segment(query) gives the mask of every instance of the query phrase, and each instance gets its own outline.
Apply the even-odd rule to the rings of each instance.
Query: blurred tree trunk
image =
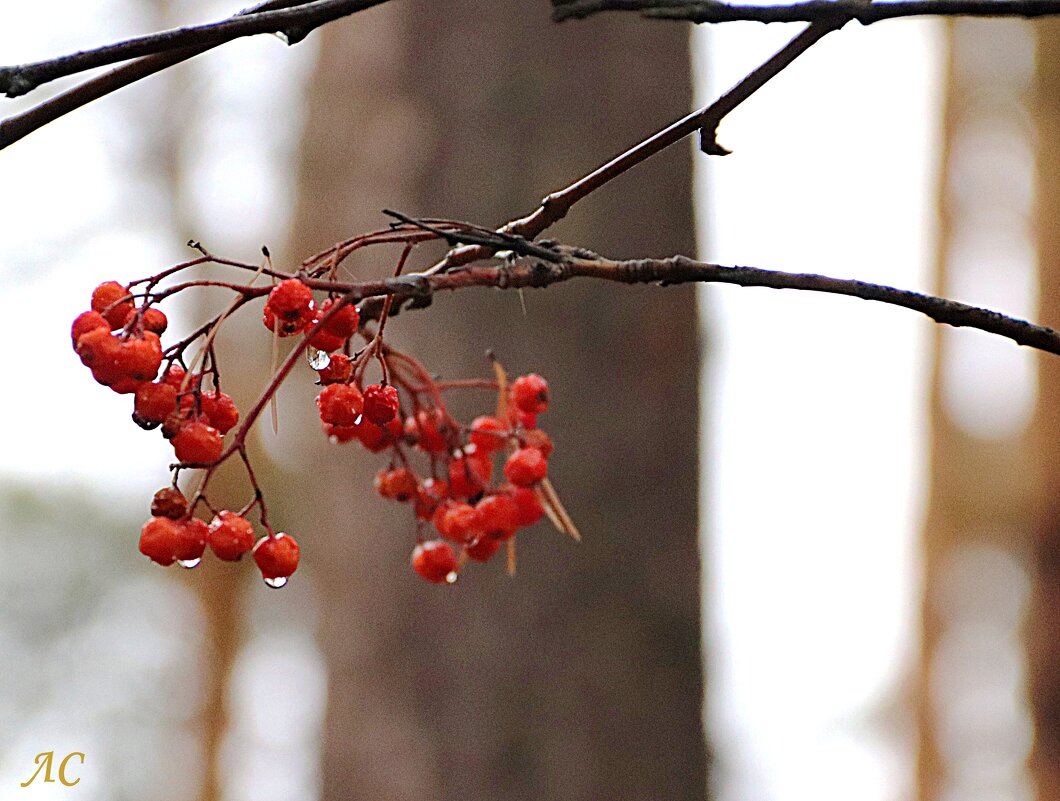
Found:
[[[353,446],[329,446],[311,423],[294,422],[311,476],[291,475],[285,514],[302,535],[306,568],[319,584],[330,689],[322,762],[323,799],[647,799],[702,799],[705,795],[697,519],[697,391],[699,359],[693,288],[615,287],[583,283],[535,293],[463,292],[396,319],[386,332],[444,376],[490,375],[485,350],[492,347],[513,373],[539,371],[551,381],[555,402],[541,422],[555,437],[552,477],[586,537],[578,546],[543,525],[520,537],[519,575],[510,580],[499,563],[467,570],[455,588],[426,586],[407,567],[415,532],[409,515],[374,497],[370,477],[383,463]],[[545,2],[441,3],[411,0],[379,7],[321,32],[321,59],[311,82],[297,206],[286,266],[353,233],[382,226],[381,207],[497,225],[689,109],[691,102],[687,29],[615,18],[555,27]],[[616,256],[692,253],[691,148],[679,147],[641,167],[580,206],[548,235]],[[359,274],[393,268],[378,255],[353,259]],[[493,407],[489,395],[469,398],[468,416]],[[311,396],[306,388],[298,400],[311,418]]]
[[[1036,734],[1031,766],[1039,800],[1052,801],[1060,800],[1060,446],[1057,439],[1060,428],[1060,360],[1046,356],[1040,363],[1040,393],[1035,429],[1042,476],[1040,513],[1035,530],[1035,582],[1028,628],[1029,654],[1029,684]],[[1060,139],[1060,24],[1053,20],[1037,24],[1037,88],[1034,107],[1038,147],[1037,227],[1040,280],[1040,323],[1060,328],[1060,230],[1056,224],[1060,214],[1060,162],[1055,145]]]
[[[931,403],[930,494],[923,537],[922,645],[917,680],[918,767],[917,798],[924,801],[947,798],[1025,797],[1028,715],[1022,682],[1023,654],[1020,629],[1029,587],[1030,548],[1037,504],[1035,429],[1021,407],[1024,392],[1033,393],[1033,367],[1021,374],[1019,361],[1028,354],[973,332],[942,327],[937,334]],[[1016,293],[1005,292],[1005,284],[1019,285],[1033,274],[1033,265],[1020,258],[1033,244],[1027,240],[1029,208],[1020,208],[1013,195],[1030,197],[1030,167],[1017,159],[1023,145],[1031,150],[1032,130],[1027,124],[1026,94],[1031,77],[1027,27],[1020,20],[946,22],[948,55],[940,182],[937,291],[941,294],[1033,317],[1033,311],[1010,308]],[[1005,385],[1004,408],[974,401],[976,396],[999,397],[989,385]],[[1000,264],[992,263],[1000,243],[1026,245]],[[1005,188],[988,186],[1005,173]],[[983,253],[967,247],[970,240],[983,247]],[[1056,406],[1041,398],[1040,409]]]

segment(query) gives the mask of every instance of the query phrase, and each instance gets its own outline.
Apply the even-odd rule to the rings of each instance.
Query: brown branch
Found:
[[[634,284],[726,283],[742,286],[800,290],[842,295],[903,307],[923,314],[940,324],[972,328],[1007,338],[1022,345],[1060,356],[1060,332],[994,311],[944,298],[857,280],[836,278],[810,273],[791,273],[748,267],[733,267],[694,261],[683,256],[660,259],[613,261],[576,249],[559,247],[556,251],[565,256],[560,264],[525,258],[504,266],[471,266],[445,273],[418,276],[420,283],[414,288],[408,283],[389,281],[332,285],[336,291],[347,292],[354,298],[365,298],[386,293],[401,297],[479,286],[507,289],[547,286],[580,277]]]
[[[717,129],[723,119],[824,36],[845,24],[847,18],[837,18],[810,25],[780,50],[714,102],[669,125],[566,187],[545,197],[537,209],[525,217],[513,220],[498,229],[498,233],[532,239],[565,216],[577,202],[632,168],[698,130],[701,134],[700,150],[711,155],[726,155],[730,152],[717,143]],[[472,244],[454,248],[427,273],[442,272],[489,256],[499,248]]]
[[[585,18],[604,11],[638,11],[651,18],[691,21],[697,23],[721,23],[734,21],[781,22],[816,22],[837,17],[856,20],[864,25],[890,19],[914,16],[954,16],[1035,18],[1060,14],[1060,3],[1055,0],[898,0],[867,5],[857,0],[811,0],[797,3],[767,6],[723,3],[712,0],[553,0],[555,21]]]
[[[285,4],[294,7],[268,10],[278,4],[267,4],[255,10],[241,13],[219,22],[168,30],[48,60],[0,68],[0,92],[11,98],[23,95],[50,81],[91,69],[149,55],[194,47],[215,47],[238,38],[265,33],[280,33],[292,27],[298,29],[295,38],[288,37],[288,44],[294,44],[316,27],[380,3],[386,0],[288,0]]]
[[[152,53],[87,81],[21,113],[0,121],[0,150],[64,115],[106,95],[241,36],[286,29],[289,44],[298,41],[320,24],[380,4],[387,0],[318,0],[309,4],[298,0],[271,0],[243,11],[226,21],[196,28],[186,28],[155,35],[162,38],[149,46],[137,44],[140,40],[130,40],[130,54],[139,46]],[[59,58],[67,67],[46,68],[51,62],[0,68],[1,90],[22,95],[43,81],[34,82],[34,75],[54,73],[46,81],[98,65],[78,66],[95,58],[108,57],[91,55],[99,50]],[[131,57],[125,55],[99,62],[105,64]],[[291,9],[274,12],[280,16],[266,16],[278,9]],[[280,25],[277,20],[291,20],[285,25]],[[128,42],[109,47],[119,49]],[[192,40],[193,45],[180,44]],[[249,30],[257,26],[262,30]]]

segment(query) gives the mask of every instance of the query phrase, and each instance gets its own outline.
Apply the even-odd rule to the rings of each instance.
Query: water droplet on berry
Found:
[[[200,564],[202,558],[194,558],[196,559],[182,560],[177,560],[177,564],[186,569],[190,569],[194,568]]]
[[[325,351],[317,350],[311,346],[307,348],[308,362],[311,368],[316,371],[326,369],[329,365],[331,361],[331,356]]]
[[[263,578],[264,582],[268,587],[278,589],[284,587],[288,582],[288,577],[275,577],[271,578]]]
[[[455,571],[451,571],[446,575],[445,580],[447,584],[453,584],[457,582],[458,578],[458,573]]]

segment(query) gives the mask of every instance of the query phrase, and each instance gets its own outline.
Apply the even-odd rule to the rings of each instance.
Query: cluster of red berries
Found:
[[[467,560],[486,562],[507,542],[511,565],[516,532],[539,521],[553,502],[545,492],[552,442],[536,421],[549,405],[548,383],[536,374],[520,376],[509,384],[499,366],[497,383],[476,382],[499,389],[496,416],[480,416],[465,426],[451,417],[442,399],[442,389],[418,362],[383,345],[381,331],[373,337],[362,330],[359,310],[344,298],[329,298],[317,306],[312,289],[299,278],[281,280],[269,292],[261,318],[266,328],[283,338],[301,333],[321,390],[315,402],[324,432],[334,444],[356,441],[373,453],[391,451],[390,466],[377,474],[375,488],[382,497],[411,504],[419,532],[411,560],[414,571],[429,582],[452,583]],[[193,516],[198,504],[207,504],[202,487],[191,503],[177,487],[176,477],[183,468],[205,468],[207,482],[215,467],[237,451],[246,460],[242,437],[253,420],[246,420],[226,452],[223,437],[240,423],[240,415],[231,397],[220,391],[218,373],[207,338],[207,367],[189,372],[182,362],[186,341],[164,351],[159,337],[167,328],[167,317],[152,305],[150,291],[135,297],[129,288],[111,280],[94,289],[90,310],[78,315],[72,326],[74,348],[98,382],[121,394],[134,394],[133,420],[144,429],[159,428],[172,445],[178,462],[173,486],[157,492],[140,538],[140,551],[160,565],[196,566],[208,547],[221,560],[236,561],[249,551],[269,586],[282,586],[297,567],[300,548],[292,536],[274,532],[267,522],[264,500],[247,462],[256,497],[242,512],[218,511],[210,524]],[[363,375],[374,357],[382,364],[383,380],[366,386]],[[245,514],[258,505],[266,534],[258,539]],[[350,339],[360,331],[369,345],[351,356]],[[409,460],[418,451],[429,466],[417,474]],[[282,371],[270,386],[272,392],[287,373]],[[438,536],[423,536],[429,524]]]
[[[505,542],[512,540],[518,530],[538,522],[545,513],[538,487],[547,475],[547,460],[553,448],[549,436],[537,426],[537,416],[548,408],[548,384],[539,375],[529,374],[515,379],[501,405],[509,409],[505,419],[495,416],[480,416],[463,428],[441,406],[422,408],[400,420],[396,392],[386,394],[392,401],[378,404],[387,410],[388,418],[381,412],[369,421],[370,401],[392,387],[370,385],[361,394],[353,385],[345,384],[358,423],[348,428],[335,425],[330,404],[318,400],[323,427],[334,441],[344,442],[354,438],[372,451],[394,446],[395,456],[390,467],[377,473],[375,487],[380,496],[411,505],[422,530],[428,520],[441,538],[421,539],[412,552],[412,566],[416,573],[428,581],[453,583],[466,560],[488,562]],[[430,457],[431,476],[421,478],[412,470],[403,445],[410,445]],[[497,455],[506,453],[501,470],[502,481],[494,482]],[[321,399],[332,385],[327,385]]]
[[[293,537],[283,533],[268,534],[256,539],[252,524],[241,515],[227,510],[219,511],[210,524],[191,516],[188,500],[178,488],[163,488],[155,494],[151,507],[152,516],[141,529],[139,548],[142,553],[164,567],[176,562],[187,569],[198,565],[207,547],[221,560],[237,561],[250,551],[266,583],[273,587],[282,587],[297,568],[299,557],[299,546]]]

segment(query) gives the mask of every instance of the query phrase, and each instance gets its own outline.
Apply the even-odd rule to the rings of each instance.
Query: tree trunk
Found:
[[[513,373],[540,371],[553,386],[554,403],[541,422],[556,440],[551,475],[585,536],[578,545],[542,525],[519,537],[519,574],[511,580],[498,563],[465,572],[456,587],[427,586],[408,569],[415,530],[406,509],[393,509],[371,492],[371,474],[385,464],[353,446],[329,446],[309,422],[300,424],[313,486],[292,474],[286,516],[300,530],[306,569],[319,583],[330,691],[323,750],[324,800],[420,798],[702,799],[707,791],[703,735],[697,514],[697,392],[699,357],[692,287],[609,287],[585,282],[538,292],[461,292],[392,321],[386,334],[444,376],[490,376],[485,350],[491,347]],[[320,62],[311,83],[297,206],[287,266],[347,236],[382,226],[381,207],[493,225],[532,209],[537,201],[687,111],[691,101],[686,28],[615,18],[558,26],[549,23],[547,4],[413,1],[381,7],[323,30]],[[618,257],[693,252],[690,146],[663,154],[583,203],[547,235]],[[392,253],[352,259],[357,274],[393,268]],[[494,400],[487,394],[468,396],[467,416],[489,411]],[[311,404],[310,390],[301,390],[299,404]]]

